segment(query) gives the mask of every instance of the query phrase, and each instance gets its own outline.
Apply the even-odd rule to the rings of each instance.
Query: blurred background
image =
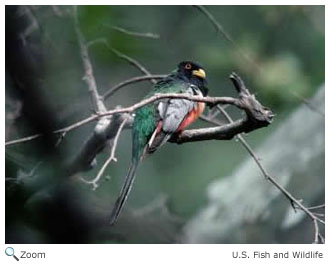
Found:
[[[125,130],[121,135],[116,153],[118,161],[110,165],[96,190],[79,179],[93,180],[109,154],[108,149],[98,155],[96,165],[91,169],[69,177],[64,167],[77,153],[94,129],[94,122],[70,132],[61,140],[51,132],[90,116],[93,110],[87,85],[83,79],[84,71],[73,20],[73,8],[69,6],[6,6],[6,141],[12,140],[43,132],[43,138],[6,146],[6,243],[311,243],[313,239],[312,221],[299,212],[295,213],[290,204],[273,185],[267,182],[246,150],[237,141],[203,141],[180,145],[167,144],[143,162],[138,171],[137,178],[122,216],[114,228],[108,225],[108,218],[129,166],[131,154],[131,130]],[[182,60],[193,60],[204,66],[209,82],[210,96],[237,96],[229,77],[232,71],[237,72],[262,104],[272,109],[276,116],[272,125],[249,133],[245,137],[257,153],[266,169],[298,199],[302,199],[306,207],[324,203],[324,146],[325,6],[206,6],[228,35],[229,39],[219,33],[203,13],[193,6],[78,6],[78,16],[81,30],[87,42],[103,38],[114,48],[140,62],[153,74],[169,74]],[[103,43],[96,43],[88,48],[99,92],[103,94],[117,84],[129,78],[142,75],[137,69],[113,53]],[[104,102],[110,110],[118,105],[128,106],[140,100],[152,88],[149,80],[124,87]],[[130,31],[156,34],[158,38],[147,38],[129,35],[112,27],[120,27]],[[227,110],[234,119],[243,115],[241,111],[228,106]],[[197,121],[191,128],[210,126],[202,121]]]

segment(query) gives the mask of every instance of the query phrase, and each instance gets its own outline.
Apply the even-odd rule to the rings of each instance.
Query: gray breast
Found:
[[[165,101],[161,101],[158,105],[158,110],[160,117],[163,121],[163,128],[162,126],[163,131],[169,133],[173,133],[177,130],[184,119],[187,115],[192,109],[197,108],[197,103],[189,100],[183,99],[170,99]],[[199,88],[195,85],[191,85],[185,90],[187,94],[199,96],[203,96]]]

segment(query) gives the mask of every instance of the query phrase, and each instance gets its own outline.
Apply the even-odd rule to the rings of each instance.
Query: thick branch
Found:
[[[101,117],[124,113],[131,113],[144,106],[159,100],[167,98],[180,98],[195,101],[208,103],[212,105],[221,104],[229,104],[234,105],[241,109],[245,110],[248,118],[238,121],[235,125],[229,126],[230,134],[224,138],[222,133],[226,134],[225,128],[214,129],[202,129],[195,131],[190,131],[188,136],[186,130],[176,139],[173,138],[172,141],[182,143],[181,136],[184,136],[183,142],[191,141],[189,135],[193,136],[194,141],[200,140],[200,134],[203,140],[209,139],[209,135],[213,139],[217,139],[216,134],[221,132],[221,137],[218,139],[230,139],[232,136],[241,132],[249,132],[261,127],[265,127],[271,123],[273,116],[272,112],[268,109],[262,106],[249,92],[242,83],[240,78],[234,73],[230,77],[238,86],[240,98],[226,97],[206,97],[194,96],[187,94],[167,93],[169,94],[156,94],[149,98],[143,100],[129,107],[115,109],[94,115],[91,116],[72,125],[65,128],[54,131],[54,133],[60,133],[67,132]],[[20,143],[20,140],[15,140],[6,143],[6,145]],[[37,138],[41,135],[35,135],[33,139]]]
[[[264,167],[259,158],[251,147],[248,143],[240,134],[236,136],[243,146],[249,153],[256,163],[261,171],[264,177],[276,187],[291,203],[292,207],[296,207],[301,210],[312,220],[314,228],[314,243],[319,243],[319,238],[322,243],[324,243],[324,239],[321,235],[319,229],[318,222],[323,223],[325,222],[316,216],[322,216],[312,212],[311,209],[321,208],[325,206],[324,204],[318,206],[310,207],[305,207],[300,200],[298,200],[286,189],[277,182],[274,177],[272,177]],[[230,124],[229,125],[235,123],[225,110],[219,106],[216,106],[219,110],[224,116]],[[220,123],[212,122],[215,124],[219,124]],[[237,87],[239,85],[234,85]],[[244,84],[241,85],[244,86]]]
[[[272,122],[273,114],[269,109],[263,106],[255,99],[254,95],[250,94],[241,78],[236,73],[232,73],[230,77],[239,95],[239,99],[221,99],[224,97],[215,97],[215,100],[207,101],[212,105],[216,105],[220,101],[223,103],[229,103],[237,106],[245,111],[248,117],[236,121],[226,125],[221,125],[217,127],[213,127],[201,129],[189,130],[184,131],[178,135],[173,137],[170,141],[175,142],[179,144],[187,142],[196,141],[215,139],[218,140],[228,140],[241,133],[246,133],[268,125]]]
[[[104,117],[116,114],[125,113],[131,113],[140,108],[144,106],[159,100],[167,98],[182,98],[195,101],[208,102],[206,103],[216,104],[220,103],[225,104],[232,104],[240,107],[239,104],[239,100],[231,97],[205,97],[193,96],[186,94],[168,93],[170,94],[156,94],[151,97],[141,101],[129,107],[110,110],[102,113],[95,114],[89,117],[71,125],[61,129],[55,131],[52,133],[61,133],[70,131],[100,118],[100,117]],[[37,135],[30,136],[20,139],[6,142],[6,146],[20,143],[29,141],[38,138],[42,136],[41,134],[35,134]]]
[[[113,141],[113,143],[110,154],[109,158],[106,160],[102,167],[99,171],[96,177],[92,180],[90,180],[90,181],[83,178],[80,179],[87,184],[88,184],[92,185],[92,189],[95,190],[99,187],[98,183],[107,167],[112,161],[116,162],[117,160],[116,156],[115,158],[115,153],[118,142],[119,137],[122,130],[126,124],[128,119],[128,117],[126,118],[124,118],[118,129]]]
[[[68,172],[71,174],[91,168],[95,160],[96,156],[107,144],[111,140],[115,137],[120,127],[119,133],[128,120],[130,124],[133,119],[129,114],[117,114],[114,116],[98,116],[98,121],[94,129],[93,134],[89,137],[81,148],[81,149],[68,167]],[[96,82],[93,74],[93,70],[91,62],[89,58],[88,46],[80,29],[79,24],[77,11],[77,7],[74,7],[74,26],[80,48],[81,56],[85,71],[85,79],[88,85],[92,101],[94,105],[96,113],[102,113],[107,110],[104,104],[103,99],[98,92]],[[118,51],[114,50],[117,55],[135,64],[131,59],[119,53]],[[144,74],[149,74],[148,72]]]
[[[186,130],[170,139],[170,142],[175,142],[179,144],[196,141],[211,140],[230,140],[236,135],[243,132],[249,132],[251,127],[247,119],[240,119],[230,124],[214,127],[204,128],[200,129]]]
[[[130,115],[125,113],[118,113],[111,118],[106,124],[101,124],[104,120],[99,120],[100,124],[97,124],[92,134],[83,145],[81,149],[72,162],[68,165],[68,170],[70,174],[73,174],[80,171],[84,171],[88,170],[92,168],[94,164],[94,160],[98,153],[102,151],[107,144],[107,142],[115,138],[119,128],[122,124],[125,119],[126,121],[125,128],[131,127],[134,118]]]

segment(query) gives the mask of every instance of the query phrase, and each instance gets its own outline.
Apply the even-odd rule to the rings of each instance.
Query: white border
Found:
[[[329,209],[332,198],[332,193],[326,193],[326,200],[326,239],[326,245],[208,245],[85,245],[13,245],[17,252],[23,250],[46,253],[46,259],[27,259],[17,262],[12,258],[0,254],[1,265],[18,265],[17,263],[28,265],[59,265],[63,262],[67,265],[76,264],[92,265],[96,264],[103,265],[136,265],[140,264],[149,265],[232,265],[247,265],[251,262],[255,265],[289,265],[328,265],[333,249],[331,243],[332,230],[330,226],[331,216]],[[293,0],[267,1],[182,1],[168,0],[170,1],[159,1],[158,4],[173,5],[182,4],[186,5],[199,4],[220,5],[218,4],[241,5],[251,4],[262,5],[326,5],[326,13],[325,26],[332,31],[332,4],[328,1],[297,1]],[[312,250],[324,252],[324,259],[320,260],[310,259],[301,259],[297,260],[289,259],[232,259],[231,252],[246,250],[250,253],[256,250],[272,252],[284,252],[294,250]],[[333,133],[330,121],[332,116],[332,106],[326,104],[326,188],[332,188],[332,141],[330,137]],[[326,97],[330,102],[333,98],[332,91],[332,55],[332,34],[326,30],[326,70]],[[85,5],[89,4],[117,5],[138,4],[137,1],[73,1],[59,1],[53,2],[39,0],[29,4],[58,4],[62,5],[75,4]],[[1,211],[3,215],[1,221],[2,228],[1,232],[3,243],[5,238],[4,204],[5,194],[1,195]],[[1,73],[3,85],[5,77],[5,54],[5,42],[3,38],[1,42],[3,67]],[[4,5],[1,11],[2,25],[2,35],[4,39],[5,18]],[[27,4],[28,1],[5,1],[4,4]],[[4,178],[4,165],[5,159],[3,150],[1,154],[2,169]],[[2,103],[5,107],[5,92],[3,88],[2,95],[3,99]],[[1,132],[3,141],[5,131],[3,122]],[[145,1],[145,4],[153,5],[158,2]],[[1,186],[4,193],[4,181]],[[3,250],[9,245],[3,244]],[[2,116],[4,118],[4,106]]]

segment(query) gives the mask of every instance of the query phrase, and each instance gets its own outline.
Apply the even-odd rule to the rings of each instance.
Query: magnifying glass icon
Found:
[[[5,250],[5,254],[8,256],[13,256],[15,260],[16,259],[18,261],[20,260],[15,256],[14,251],[15,250],[11,247],[7,247]]]

